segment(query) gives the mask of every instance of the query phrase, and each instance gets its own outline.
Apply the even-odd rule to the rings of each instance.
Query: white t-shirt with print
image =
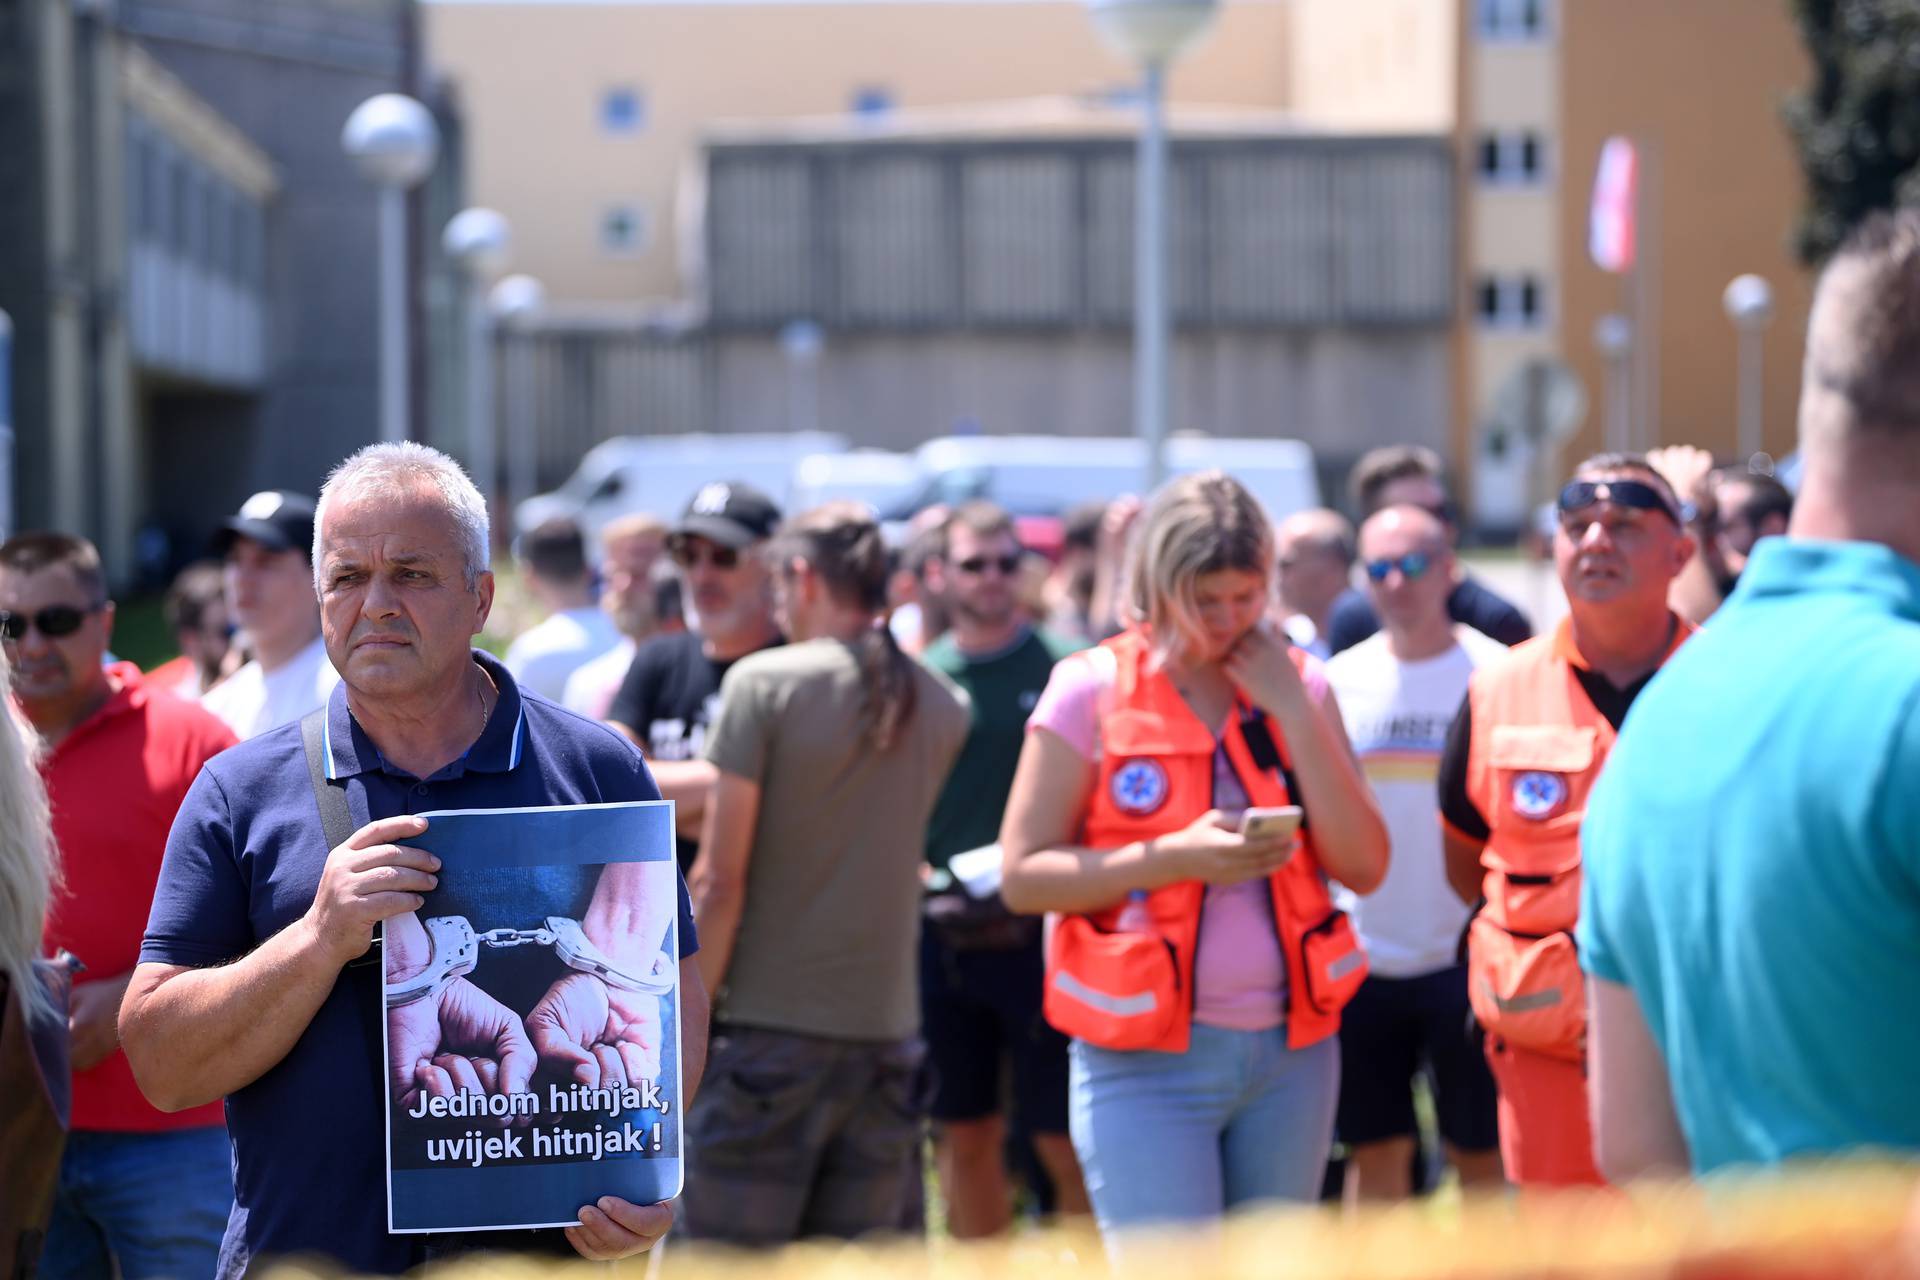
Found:
[[[242,741],[298,719],[325,704],[340,677],[327,656],[322,637],[317,636],[291,660],[267,674],[257,660],[249,662],[202,697],[201,705],[226,723]]]
[[[522,689],[529,689],[559,704],[564,698],[568,678],[583,665],[616,647],[624,638],[610,618],[598,606],[583,606],[558,612],[521,634],[508,648],[503,663]]]
[[[1433,658],[1407,663],[1393,657],[1384,631],[1337,655],[1326,664],[1327,679],[1337,698],[1354,749],[1388,827],[1391,843],[1389,870],[1381,887],[1364,897],[1336,884],[1336,903],[1351,913],[1375,974],[1391,978],[1417,977],[1453,966],[1468,911],[1447,882],[1438,808],[1437,773],[1446,738],[1475,667],[1506,651],[1504,646],[1466,627],[1457,626],[1455,647]]]

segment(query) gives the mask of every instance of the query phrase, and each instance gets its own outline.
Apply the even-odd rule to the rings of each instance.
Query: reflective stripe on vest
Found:
[[[1051,977],[1052,986],[1062,993],[1104,1013],[1119,1017],[1133,1017],[1155,1012],[1159,1006],[1154,992],[1144,991],[1128,995],[1111,994],[1088,986],[1072,973],[1057,970]]]
[[[1491,983],[1483,979],[1479,982],[1483,993],[1497,1008],[1506,1013],[1517,1014],[1553,1007],[1561,1002],[1563,992],[1557,987],[1504,1000],[1496,994]]]

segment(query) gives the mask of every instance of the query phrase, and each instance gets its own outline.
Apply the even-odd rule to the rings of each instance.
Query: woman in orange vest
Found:
[[[1364,894],[1383,879],[1389,842],[1318,666],[1264,622],[1274,567],[1273,531],[1256,501],[1230,476],[1215,471],[1171,481],[1143,516],[1128,594],[1129,631],[1059,665],[1033,714],[1002,828],[1005,902],[1016,911],[1057,915],[1048,943],[1045,1006],[1048,1020],[1071,1037],[1070,1129],[1103,1234],[1154,1222],[1205,1222],[1250,1201],[1317,1198],[1330,1143],[1339,1078],[1338,1012],[1366,975],[1365,954],[1326,892],[1329,875]],[[1244,838],[1241,810],[1290,805],[1306,811],[1299,836]]]

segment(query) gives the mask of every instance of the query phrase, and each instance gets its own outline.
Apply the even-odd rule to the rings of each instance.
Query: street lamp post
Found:
[[[1167,268],[1166,195],[1167,144],[1164,101],[1166,70],[1182,49],[1202,32],[1217,11],[1218,0],[1088,0],[1092,15],[1106,38],[1142,67],[1142,122],[1136,161],[1134,306],[1134,384],[1136,432],[1145,444],[1145,491],[1152,492],[1165,476],[1164,447],[1169,409],[1168,360],[1170,320],[1166,286]]]
[[[499,470],[495,443],[498,437],[494,407],[494,379],[487,288],[507,263],[510,241],[507,219],[492,209],[475,207],[463,210],[448,222],[441,237],[444,250],[462,271],[465,284],[464,310],[467,346],[467,466],[472,479],[490,503],[495,496]]]
[[[810,320],[801,319],[789,322],[780,331],[780,341],[788,370],[788,430],[796,433],[814,431],[819,423],[818,367],[824,344],[824,335],[820,325]]]
[[[342,147],[379,191],[380,418],[382,440],[403,440],[409,436],[408,359],[405,196],[432,171],[438,151],[438,131],[430,112],[419,102],[405,95],[389,93],[368,98],[350,115],[342,132]]]
[[[1738,447],[1742,465],[1748,465],[1763,449],[1763,334],[1773,315],[1773,301],[1770,287],[1764,278],[1752,274],[1743,274],[1730,281],[1723,294],[1723,306],[1738,335],[1737,401],[1738,405]]]
[[[1605,449],[1609,452],[1629,452],[1633,415],[1630,401],[1631,381],[1629,363],[1633,345],[1632,324],[1624,314],[1609,313],[1600,317],[1594,328],[1594,342],[1606,365],[1605,385],[1604,430]]]
[[[538,462],[536,428],[534,421],[530,341],[524,332],[525,324],[545,306],[545,290],[539,281],[527,274],[514,274],[501,279],[493,288],[488,300],[494,321],[506,337],[505,362],[505,387],[507,406],[507,510],[510,514],[536,491]]]

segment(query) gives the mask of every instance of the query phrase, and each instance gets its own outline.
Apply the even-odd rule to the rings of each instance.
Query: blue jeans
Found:
[[[1340,1062],[1337,1036],[1295,1052],[1286,1048],[1284,1027],[1262,1032],[1233,1031],[1195,1024],[1186,1053],[1108,1051],[1077,1040],[1071,1044],[1070,1131],[1102,1235],[1146,1225],[1209,1222],[1231,1209],[1259,1201],[1316,1201],[1319,1196],[1331,1142],[1339,1085]]]
[[[68,1138],[41,1268],[43,1280],[104,1280],[117,1274],[123,1280],[211,1280],[232,1204],[231,1155],[225,1127],[212,1126],[157,1133],[74,1132]]]

